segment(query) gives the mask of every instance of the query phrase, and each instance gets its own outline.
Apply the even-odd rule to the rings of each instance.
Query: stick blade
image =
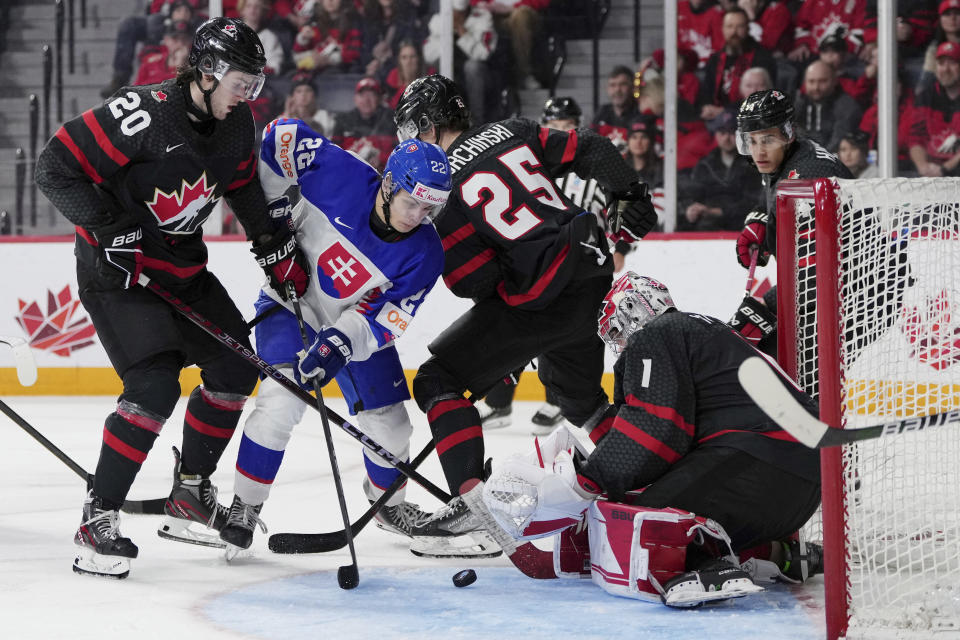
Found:
[[[829,427],[811,416],[801,404],[796,400],[776,373],[762,358],[754,356],[747,359],[739,366],[738,375],[741,385],[754,402],[775,422],[800,442],[810,448],[816,448]]]
[[[37,369],[30,346],[23,338],[4,336],[0,338],[0,343],[9,345],[12,350],[18,379],[21,385],[26,387],[31,386],[37,381]]]
[[[340,549],[348,544],[343,530],[338,532],[313,534],[309,533],[279,533],[271,535],[268,540],[268,547],[272,552],[280,554],[299,554],[324,553]]]

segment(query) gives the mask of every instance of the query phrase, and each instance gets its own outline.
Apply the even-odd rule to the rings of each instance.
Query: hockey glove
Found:
[[[739,263],[745,268],[750,269],[750,246],[757,245],[759,249],[757,260],[757,266],[764,266],[769,262],[770,253],[764,249],[764,245],[769,217],[767,213],[758,211],[748,213],[745,219],[745,225],[736,243],[736,250]]]
[[[643,183],[635,183],[628,192],[612,193],[612,201],[607,213],[610,224],[611,234],[610,239],[614,242],[621,241],[632,242],[643,237],[657,225],[658,217],[647,189],[647,185]]]
[[[745,338],[752,346],[757,347],[764,338],[772,334],[776,328],[777,319],[775,314],[771,312],[762,301],[752,296],[746,296],[739,306],[738,310],[728,324]]]
[[[92,231],[101,251],[96,264],[98,271],[103,279],[119,287],[126,289],[136,285],[143,268],[143,254],[141,246],[142,230],[140,225],[123,222]]]
[[[302,297],[306,290],[309,283],[310,271],[306,258],[298,246],[293,232],[288,228],[282,228],[253,247],[251,251],[255,254],[258,265],[263,269],[269,279],[270,285],[283,299],[287,300],[286,282],[293,282],[298,297]]]
[[[318,334],[308,351],[300,353],[298,368],[300,375],[305,378],[317,378],[321,386],[325,385],[336,376],[343,367],[352,359],[352,343],[339,329],[327,328]]]

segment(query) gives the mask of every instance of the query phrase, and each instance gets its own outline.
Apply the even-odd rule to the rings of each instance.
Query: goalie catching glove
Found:
[[[739,306],[735,314],[728,324],[745,338],[752,346],[757,347],[762,340],[773,333],[776,329],[777,317],[762,301],[752,296],[746,296]]]
[[[658,217],[646,185],[642,183],[636,183],[626,192],[612,193],[612,201],[608,209],[607,214],[611,230],[610,239],[614,242],[621,241],[632,242],[643,237],[657,225]]]
[[[269,279],[270,285],[285,301],[288,297],[286,286],[286,282],[293,282],[298,298],[302,296],[306,291],[309,281],[310,267],[302,251],[298,246],[293,232],[288,226],[281,226],[273,235],[261,237],[260,241],[251,250],[256,257],[257,263],[264,271]]]
[[[300,351],[298,370],[303,379],[317,378],[321,386],[325,385],[336,376],[339,372],[352,358],[352,344],[345,334],[335,328],[327,328],[318,334],[307,352]]]
[[[764,247],[769,218],[767,213],[759,211],[754,211],[747,214],[743,230],[737,240],[736,247],[738,261],[744,268],[749,269],[751,263],[750,248],[755,245],[758,247],[757,266],[765,266],[769,260],[770,254]]]

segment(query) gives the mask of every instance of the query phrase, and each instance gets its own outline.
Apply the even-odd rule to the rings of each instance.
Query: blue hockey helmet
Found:
[[[385,165],[383,177],[383,187],[389,201],[402,188],[416,200],[435,207],[427,219],[432,220],[446,202],[452,187],[451,172],[446,154],[441,147],[430,143],[415,139],[409,139],[400,143],[394,148]]]

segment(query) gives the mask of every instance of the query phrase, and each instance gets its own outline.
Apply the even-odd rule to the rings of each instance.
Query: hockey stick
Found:
[[[750,259],[750,264],[745,285],[745,295],[750,296],[755,283],[755,271],[758,263],[759,253],[759,245],[751,245],[749,249]]]
[[[837,446],[880,437],[900,434],[950,424],[960,423],[960,409],[932,415],[905,419],[857,429],[844,429],[834,428],[810,415],[792,395],[774,371],[759,356],[746,359],[740,366],[738,376],[741,384],[756,404],[775,422],[799,441],[810,448],[821,448]]]
[[[345,589],[352,589],[359,585],[358,566],[356,552],[338,464],[326,409],[323,400],[321,385],[317,378],[313,375],[311,382],[316,395],[316,405],[320,415],[340,510],[345,529],[345,535],[351,558],[352,564],[339,567],[337,575],[340,588]],[[294,309],[305,353],[309,351],[310,345],[303,319],[300,303],[295,286],[292,282],[287,282],[286,287],[287,297],[290,301]]]
[[[0,336],[0,343],[10,347],[12,350],[18,379],[21,385],[26,386],[31,386],[37,381],[37,369],[29,344],[22,337],[4,336]]]
[[[4,402],[0,399],[0,410],[9,418],[35,439],[69,468],[78,476],[87,483],[87,488],[92,487],[94,476],[88,472],[49,440]],[[162,515],[167,497],[144,500],[126,500],[121,508],[125,513],[138,514]]]
[[[340,549],[348,544],[348,536],[346,527],[342,530],[326,533],[279,533],[271,535],[268,541],[268,547],[273,552],[283,554],[300,554],[329,552]],[[354,522],[349,525],[349,537],[354,537],[373,519],[376,514],[386,503],[403,485],[406,481],[406,477],[401,475],[397,477],[382,495],[373,503],[367,511]],[[418,467],[434,449],[434,443],[432,438],[424,448],[414,459],[410,464],[414,468]]]
[[[319,411],[315,398],[296,383],[268,363],[244,345],[229,335],[187,304],[141,273],[138,280],[142,285],[152,291],[170,304],[180,313],[200,328],[289,391],[315,410]],[[418,483],[432,495],[445,503],[450,501],[452,497],[413,469],[409,464],[380,445],[331,409],[326,407],[328,418],[352,437],[360,442],[377,455],[387,461],[403,474]]]

